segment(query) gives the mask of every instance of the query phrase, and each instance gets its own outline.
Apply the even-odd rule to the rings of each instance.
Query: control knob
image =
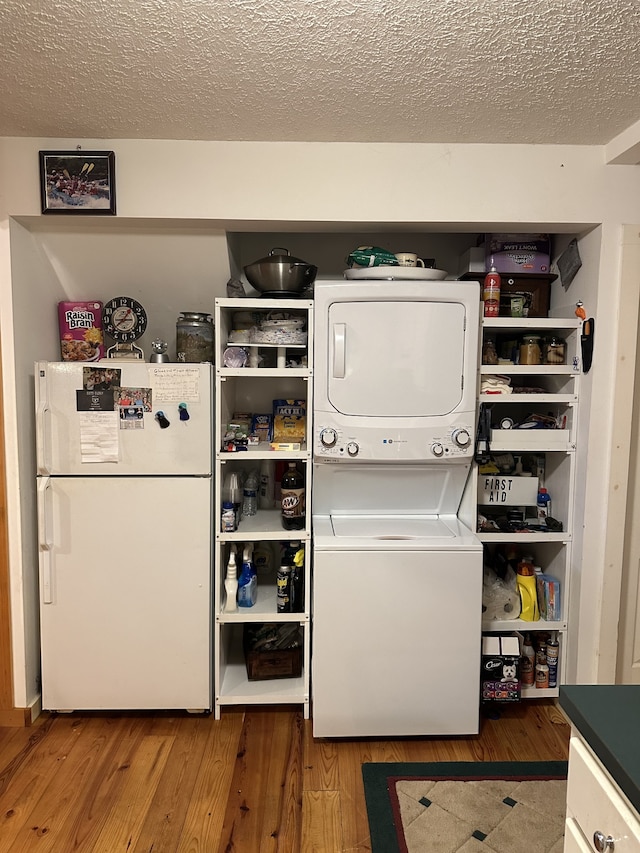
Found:
[[[321,444],[325,447],[329,448],[334,447],[337,441],[337,434],[334,428],[324,428],[320,433],[320,438]]]
[[[435,442],[431,447],[431,451],[433,455],[439,458],[443,456],[444,450],[443,445],[439,442]]]
[[[349,442],[347,445],[347,452],[349,456],[354,457],[358,454],[359,450],[359,445],[355,442]]]
[[[462,448],[466,448],[470,443],[471,437],[467,429],[456,429],[453,434],[453,439],[456,445]]]

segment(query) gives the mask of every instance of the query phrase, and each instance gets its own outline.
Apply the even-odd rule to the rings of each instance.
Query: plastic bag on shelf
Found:
[[[518,618],[521,611],[520,597],[517,589],[516,574],[510,566],[506,568],[505,577],[501,579],[494,569],[485,564],[483,571],[483,620],[509,620]]]

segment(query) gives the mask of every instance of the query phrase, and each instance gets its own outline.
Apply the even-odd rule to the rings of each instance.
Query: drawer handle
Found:
[[[595,831],[593,837],[594,846],[598,853],[606,853],[614,850],[614,839],[610,836],[605,836],[601,831]]]

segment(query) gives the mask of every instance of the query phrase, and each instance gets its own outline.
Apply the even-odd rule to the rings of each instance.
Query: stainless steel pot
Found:
[[[317,274],[317,267],[291,255],[287,249],[281,248],[273,248],[266,257],[244,267],[244,271],[248,281],[255,289],[262,293],[277,292],[286,292],[299,293],[306,287],[312,284]]]

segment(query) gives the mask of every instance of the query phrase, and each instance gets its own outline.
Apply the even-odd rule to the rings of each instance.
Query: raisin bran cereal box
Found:
[[[83,301],[79,302],[63,301],[58,304],[58,311],[61,346],[61,356],[63,361],[96,361],[104,357],[102,322],[102,303],[97,301]]]

